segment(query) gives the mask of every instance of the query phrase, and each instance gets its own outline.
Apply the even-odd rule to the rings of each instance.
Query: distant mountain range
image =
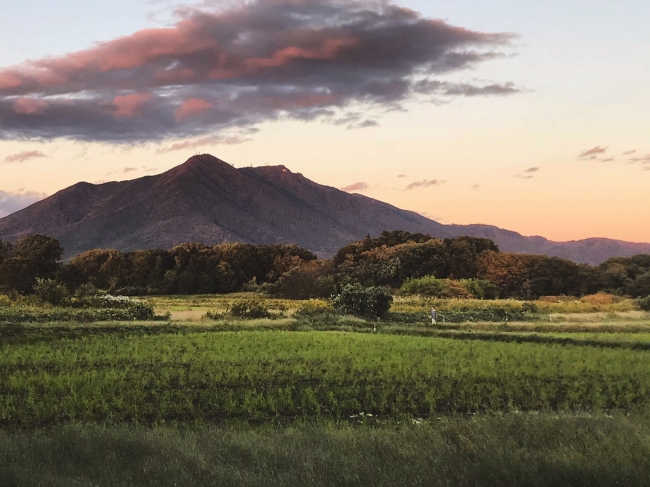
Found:
[[[340,247],[369,235],[376,236],[384,230],[398,230],[426,233],[439,238],[465,235],[490,238],[504,251],[545,254],[597,265],[610,257],[650,252],[650,243],[633,243],[601,238],[556,243],[541,237],[525,237],[518,233],[487,225],[443,225],[420,215],[359,194],[352,194],[316,183],[282,166],[236,168],[208,154],[192,157],[185,163],[162,174],[128,181],[99,184],[78,183],[22,210],[0,219],[0,240],[14,240],[31,232],[53,235],[61,241],[69,257],[93,248],[113,248],[125,251],[148,248],[170,248],[185,241],[209,244],[236,242],[275,244],[293,243],[311,250],[320,256],[332,256]]]

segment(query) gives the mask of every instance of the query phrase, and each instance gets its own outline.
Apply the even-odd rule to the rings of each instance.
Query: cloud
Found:
[[[579,154],[578,159],[584,159],[591,160],[596,159],[596,156],[604,154],[607,150],[609,148],[605,147],[602,147],[598,146],[591,149],[587,150],[586,150]]]
[[[476,185],[473,185],[471,189],[477,191],[480,189],[480,185],[478,184],[474,184]]]
[[[523,175],[521,175],[517,175],[514,177],[527,180],[532,179],[535,177],[531,175],[521,176]]]
[[[400,178],[404,178],[407,176],[403,174],[400,174],[396,177]]]
[[[0,190],[0,219],[10,214],[20,210],[40,200],[48,196],[45,194],[31,191],[23,192],[9,192]]]
[[[635,150],[630,150],[625,152],[624,151],[622,155],[626,156],[631,155],[637,152],[636,148]]]
[[[540,169],[539,167],[532,167],[527,169],[523,172],[528,173],[535,173],[541,170]]]
[[[343,191],[352,192],[361,192],[369,188],[368,184],[364,182],[358,182],[342,188],[339,188]]]
[[[606,158],[602,159],[602,162],[611,162],[615,160],[615,157],[608,157],[610,158]]]
[[[137,170],[137,168],[131,167],[125,167],[122,172],[126,174],[127,173],[132,172]]]
[[[214,136],[209,136],[197,139],[183,141],[175,143],[170,146],[163,148],[157,150],[157,154],[164,154],[176,151],[192,149],[209,145],[238,145],[252,140],[251,138],[238,135],[228,136],[222,136],[216,135]]]
[[[22,163],[28,160],[39,158],[46,158],[46,155],[40,151],[35,150],[33,151],[25,151],[5,157],[4,162],[5,164],[16,163]]]
[[[376,127],[380,125],[377,121],[368,119],[367,119],[363,121],[362,122],[349,124],[347,128],[348,130],[353,129],[360,129],[367,128]]]
[[[426,188],[443,184],[445,181],[435,179],[433,180],[423,180],[411,183],[404,189],[406,190],[410,190],[422,188]]]
[[[0,70],[0,139],[51,138],[61,137],[75,140],[117,142],[154,141],[170,138],[204,137],[233,127],[248,127],[278,119],[310,120],[335,117],[336,113],[356,109],[363,114],[373,109],[399,108],[403,102],[425,94],[450,97],[508,95],[521,91],[510,82],[478,85],[440,82],[435,77],[468,69],[501,57],[516,36],[512,34],[478,32],[427,18],[412,10],[385,1],[357,0],[253,0],[245,2],[232,2],[210,11],[187,8],[178,11],[179,21],[171,27],[147,29],[59,57],[42,58]],[[374,126],[377,122],[370,119],[352,126],[360,128]]]
[[[646,154],[646,155],[629,159],[629,162],[632,163],[649,164],[650,162],[650,154]]]

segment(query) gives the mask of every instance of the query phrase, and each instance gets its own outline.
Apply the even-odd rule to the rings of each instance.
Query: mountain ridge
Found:
[[[80,182],[26,208],[0,219],[0,239],[13,240],[30,233],[46,233],[58,238],[65,248],[67,257],[95,248],[115,248],[126,251],[148,248],[170,248],[178,244],[192,241],[211,245],[228,242],[297,244],[325,257],[331,256],[343,245],[370,235],[377,235],[384,230],[400,230],[430,234],[434,237],[443,238],[465,235],[490,238],[504,251],[548,254],[595,265],[611,257],[650,252],[650,243],[635,243],[603,238],[596,238],[567,242],[555,242],[539,236],[529,237],[490,225],[444,225],[413,212],[358,194],[352,194],[314,182],[282,165],[237,168],[209,154],[192,156],[184,163],[161,174],[127,181],[98,184]]]

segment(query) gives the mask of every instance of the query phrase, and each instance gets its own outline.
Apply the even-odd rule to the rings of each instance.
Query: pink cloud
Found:
[[[413,10],[388,2],[383,8],[364,0],[252,0],[245,2],[229,2],[229,6],[211,12],[190,7],[178,10],[179,22],[167,28],[146,29],[66,55],[30,61],[0,70],[0,118],[4,127],[0,135],[4,139],[68,137],[77,140],[128,141],[205,136],[223,130],[248,127],[283,117],[306,121],[326,117],[337,121],[336,111],[353,106],[397,109],[410,98],[422,95],[422,85],[415,79],[425,77],[440,96],[488,96],[520,92],[508,83],[476,87],[472,85],[436,84],[438,76],[469,69],[499,57],[502,46],[509,46],[515,34],[473,31],[428,18]],[[377,120],[357,121],[350,128],[376,127]],[[29,114],[29,123],[15,114]],[[46,100],[47,106],[39,105],[38,100]]]
[[[200,114],[213,107],[211,103],[199,98],[191,98],[184,101],[180,107],[176,111],[176,120],[178,121],[182,120],[187,117],[192,115],[196,115]]]
[[[422,188],[426,188],[443,184],[445,181],[435,179],[433,180],[423,180],[411,183],[404,189],[406,190],[410,190]]]
[[[176,151],[187,150],[209,145],[238,145],[249,141],[253,139],[237,136],[211,136],[207,137],[175,143],[168,147],[162,148],[157,150],[157,154],[164,154]]]
[[[38,100],[30,98],[18,98],[13,105],[13,109],[15,113],[20,114],[38,114],[43,112],[47,108],[48,104],[42,100]]]
[[[345,187],[341,188],[342,191],[353,192],[361,192],[369,188],[368,184],[364,182],[359,182],[352,184]]]
[[[124,95],[115,97],[112,103],[117,109],[113,115],[117,118],[124,118],[135,117],[139,115],[144,105],[152,99],[152,95],[148,93],[137,93],[139,94]]]
[[[593,148],[592,149],[586,150],[579,154],[578,159],[593,159],[597,158],[595,156],[603,154],[607,151],[608,147],[602,147],[598,146]]]
[[[4,163],[22,163],[28,160],[39,158],[46,158],[46,155],[40,151],[35,150],[33,151],[25,151],[5,157]]]

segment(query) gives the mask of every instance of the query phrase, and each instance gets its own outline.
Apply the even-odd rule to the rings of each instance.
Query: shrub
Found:
[[[11,306],[12,302],[11,298],[8,296],[4,295],[0,295],[0,307],[6,307]]]
[[[97,296],[99,293],[98,289],[92,284],[88,283],[83,284],[76,289],[74,294],[76,298],[82,299]]]
[[[489,280],[481,279],[464,279],[459,282],[474,298],[484,300],[490,300],[497,299],[499,294],[499,290],[497,286]]]
[[[56,306],[60,305],[69,298],[69,292],[64,284],[57,280],[36,278],[36,283],[33,288],[35,297],[42,303],[48,303]]]
[[[375,319],[383,317],[389,312],[393,299],[391,295],[379,287],[363,287],[360,285],[356,284],[354,285],[347,285],[342,291],[334,300],[334,305],[340,312],[368,319]]]
[[[400,294],[405,295],[417,295],[444,298],[471,298],[475,296],[467,289],[467,284],[461,281],[446,279],[439,279],[431,275],[415,279],[407,279],[400,289]]]
[[[645,311],[650,311],[650,296],[647,296],[647,297],[639,299],[638,302],[640,308]]]
[[[292,269],[287,272],[280,277],[277,282],[270,287],[271,294],[288,299],[297,299],[330,298],[337,294],[337,287],[334,278],[332,277],[333,271],[331,262],[323,260],[317,260]]]
[[[265,300],[260,298],[254,297],[256,298],[248,298],[236,300],[232,305],[230,312],[231,316],[239,318],[259,319],[260,318],[270,318],[271,314],[269,311]]]
[[[293,317],[297,319],[310,322],[317,321],[333,321],[337,315],[337,311],[329,302],[322,300],[311,300],[301,304],[298,309],[294,312]]]

